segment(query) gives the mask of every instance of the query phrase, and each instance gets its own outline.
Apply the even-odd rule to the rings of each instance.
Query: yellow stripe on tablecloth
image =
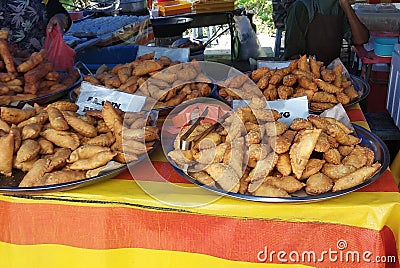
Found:
[[[94,267],[99,268],[122,267],[126,268],[137,267],[141,268],[146,267],[150,268],[157,267],[185,268],[189,267],[193,268],[214,267],[247,268],[268,267],[286,267],[288,264],[277,264],[253,263],[227,260],[201,254],[184,252],[135,248],[130,248],[102,250],[96,250],[84,249],[60,245],[47,244],[37,245],[17,245],[0,242],[0,255],[2,268],[47,268],[67,268]],[[294,264],[289,267],[310,267],[304,265]]]
[[[167,183],[153,182],[140,182],[147,189],[151,189],[152,197],[143,191],[134,181],[124,180],[110,180],[98,184],[65,192],[58,192],[41,195],[25,196],[0,196],[0,200],[16,202],[58,204],[63,204],[81,206],[115,206],[175,213],[190,213],[226,217],[253,218],[297,222],[319,222],[341,224],[380,230],[386,225],[396,232],[400,216],[400,194],[396,192],[355,192],[323,201],[310,203],[278,204],[272,204],[222,197],[192,184],[170,184],[173,188],[169,189]],[[162,198],[163,202],[156,200],[154,196]],[[213,201],[212,206],[205,203],[211,200]]]
[[[370,131],[370,128],[367,122],[363,121],[357,121],[353,122],[353,123],[358,125]]]

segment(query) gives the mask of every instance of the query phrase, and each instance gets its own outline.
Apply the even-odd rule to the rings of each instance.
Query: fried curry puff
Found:
[[[336,119],[311,115],[307,118],[300,118],[293,120],[290,126],[278,121],[280,115],[275,110],[265,109],[266,102],[254,97],[247,106],[239,108],[226,119],[224,123],[215,130],[212,138],[205,137],[197,143],[207,142],[207,147],[193,146],[188,150],[181,150],[179,146],[182,135],[187,131],[190,126],[184,127],[175,139],[174,148],[168,154],[169,159],[178,167],[186,171],[195,180],[223,191],[248,195],[286,198],[293,196],[316,196],[329,192],[335,192],[351,188],[360,184],[372,177],[380,168],[382,164],[375,160],[374,151],[360,144],[361,139],[355,136],[352,130]],[[191,135],[198,136],[212,124],[208,122],[204,122],[196,127]]]
[[[145,112],[134,113],[123,112],[113,107],[110,102],[105,103],[101,111],[89,111],[82,115],[75,112],[79,109],[76,104],[64,101],[58,101],[43,107],[37,105],[33,108],[21,109],[5,107],[0,107],[0,154],[2,161],[0,161],[0,173],[6,176],[12,176],[14,170],[19,169],[26,173],[18,186],[23,187],[30,187],[63,183],[87,178],[100,173],[102,169],[114,166],[119,167],[125,163],[138,160],[141,155],[146,153],[153,148],[155,141],[159,139],[158,128],[149,124],[150,120]],[[125,140],[124,132],[128,133]],[[131,141],[134,141],[134,146],[131,146]]]

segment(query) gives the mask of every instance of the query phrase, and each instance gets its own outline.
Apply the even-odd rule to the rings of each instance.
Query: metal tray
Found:
[[[17,103],[13,103],[7,106],[17,108],[22,108],[25,104],[29,104],[32,105],[35,103],[42,105],[56,100],[59,99],[68,93],[69,91],[73,90],[79,86],[83,79],[81,72],[77,69],[80,75],[76,82],[70,86],[63,89],[59,91],[48,94],[42,95],[32,99],[21,101]]]
[[[353,125],[357,134],[362,140],[361,145],[367,146],[369,148],[374,151],[375,157],[375,161],[381,162],[381,166],[376,174],[362,183],[351,188],[336,192],[329,192],[324,194],[316,195],[315,196],[306,194],[303,190],[293,193],[291,197],[286,198],[257,196],[228,192],[227,192],[219,188],[215,188],[202,184],[171,163],[171,164],[177,172],[189,181],[201,187],[221,195],[233,198],[259,202],[276,203],[302,203],[320,201],[344,195],[362,188],[374,182],[385,172],[389,165],[390,159],[389,152],[384,142],[374,134],[366,129],[354,124]],[[169,162],[173,161],[167,157]],[[171,143],[171,147],[169,150],[173,149]]]
[[[353,105],[362,101],[368,96],[370,92],[370,88],[369,84],[365,82],[362,78],[359,77],[354,75],[350,75],[350,79],[351,79],[355,90],[357,90],[358,94],[359,97],[352,100],[347,104],[342,106],[347,107],[348,107]],[[311,110],[309,111],[315,114],[319,114],[323,112],[325,110]]]
[[[347,107],[348,107],[360,102],[364,100],[368,96],[370,92],[370,88],[369,84],[365,82],[362,78],[359,77],[354,75],[350,75],[351,80],[354,87],[357,90],[359,97],[354,99],[347,104],[342,106]],[[229,101],[220,96],[218,91],[218,87],[216,87],[211,93],[211,97],[215,98],[227,104],[232,107],[232,101]],[[326,110],[310,110],[311,113],[315,114],[319,114]]]
[[[13,174],[11,177],[0,175],[0,194],[37,194],[58,191],[64,191],[86,186],[113,178],[129,167],[137,164],[147,157],[146,154],[142,154],[137,160],[129,163],[117,168],[103,173],[93,177],[88,178],[81,180],[58,184],[40,186],[30,187],[18,187],[19,184],[25,174],[25,173],[20,170],[13,170]],[[156,150],[156,148],[160,145],[160,141],[158,139],[151,150],[146,153],[149,155]]]

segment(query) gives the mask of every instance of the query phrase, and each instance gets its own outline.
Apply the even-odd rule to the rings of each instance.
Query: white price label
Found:
[[[146,101],[146,97],[137,95],[130,94],[123,92],[96,85],[83,81],[81,87],[79,95],[76,103],[79,107],[78,113],[82,114],[83,113],[88,110],[101,110],[103,105],[105,101],[109,101],[114,107],[126,112],[139,112],[143,107]]]

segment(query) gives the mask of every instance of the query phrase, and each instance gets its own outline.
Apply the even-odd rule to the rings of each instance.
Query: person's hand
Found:
[[[49,21],[47,25],[47,31],[49,32],[53,31],[54,27],[58,27],[59,31],[63,34],[64,33],[66,28],[67,28],[68,23],[68,19],[67,15],[62,13],[57,13],[59,14],[54,15]]]
[[[342,8],[351,6],[351,5],[355,3],[355,1],[353,0],[339,0],[339,3]]]

